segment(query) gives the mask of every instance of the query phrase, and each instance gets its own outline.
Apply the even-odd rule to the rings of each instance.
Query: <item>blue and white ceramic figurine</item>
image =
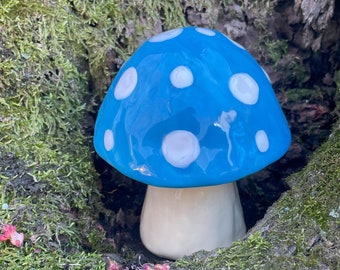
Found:
[[[159,256],[175,259],[201,249],[209,250],[227,246],[244,235],[245,228],[236,185],[234,181],[260,170],[282,157],[290,145],[291,137],[287,122],[273,91],[268,75],[248,52],[241,46],[218,31],[196,27],[187,27],[170,30],[152,37],[143,44],[122,67],[112,83],[100,109],[95,127],[94,143],[97,153],[106,161],[126,176],[149,185],[141,218],[141,235],[143,242],[148,249]]]

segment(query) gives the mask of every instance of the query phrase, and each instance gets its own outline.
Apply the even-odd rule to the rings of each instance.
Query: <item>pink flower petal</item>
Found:
[[[2,228],[3,234],[2,236],[7,239],[9,239],[11,234],[16,231],[16,226],[12,225],[5,224]]]
[[[4,242],[4,241],[8,240],[8,237],[4,236],[6,235],[0,234],[0,242]]]
[[[154,270],[169,270],[170,268],[171,267],[167,264],[166,263],[162,264],[156,264],[154,268]]]
[[[16,230],[16,226],[12,225],[5,224],[2,228],[3,234],[0,234],[0,241],[5,241],[10,240],[10,241],[14,246],[21,247],[23,243],[24,239],[24,234],[22,233],[18,233]]]
[[[11,235],[10,241],[14,246],[21,247],[23,243],[24,239],[24,234],[22,233],[13,232]]]

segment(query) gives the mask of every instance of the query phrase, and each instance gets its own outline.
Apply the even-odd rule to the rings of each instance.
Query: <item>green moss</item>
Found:
[[[316,87],[312,88],[297,88],[287,89],[285,92],[287,98],[287,102],[299,102],[314,103],[318,103],[323,100],[329,100],[334,98],[334,92],[333,88],[328,88],[322,89],[322,92],[319,87]]]
[[[15,249],[10,247],[0,248],[1,258],[0,265],[7,270],[28,269],[32,270],[33,269],[105,269],[105,262],[101,260],[99,254],[90,254],[83,252],[76,255],[77,256],[72,255],[65,257],[63,253],[57,250],[55,251],[47,251],[36,249],[30,249],[25,247],[21,250]]]
[[[220,269],[221,267],[225,267],[236,268],[234,267],[243,268],[249,268],[250,266],[254,269],[261,269],[261,266],[266,259],[267,251],[269,247],[269,242],[262,237],[260,233],[255,233],[249,237],[247,243],[241,242],[233,246],[226,252],[221,251],[217,252],[217,256],[209,259],[208,264],[209,269]],[[245,253],[240,250],[245,247],[249,252]],[[256,264],[248,264],[251,262],[255,262],[256,260]],[[222,264],[221,262],[226,262]]]
[[[264,269],[260,267],[266,259],[267,254],[270,244],[267,240],[262,237],[260,233],[256,232],[247,239],[247,242],[241,242],[243,241],[236,242],[228,249],[218,249],[212,253],[203,252],[199,252],[195,254],[195,256],[179,260],[173,265],[175,268],[196,269]],[[247,252],[243,252],[246,248]]]
[[[267,52],[267,61],[268,63],[272,63],[275,66],[277,66],[280,59],[281,60],[283,57],[288,51],[288,46],[287,41],[283,40],[274,40],[276,41],[268,40],[265,39],[261,42],[264,42],[265,46],[262,46],[266,48]]]
[[[280,62],[287,53],[288,51],[288,44],[286,40],[279,40],[273,39],[273,34],[268,31],[266,24],[267,22],[263,19],[263,13],[259,19],[262,25],[259,27],[259,33],[262,33],[256,41],[252,46],[251,50],[255,51],[258,56],[261,63],[266,65],[270,65],[277,69],[280,67]],[[293,66],[294,62],[290,61],[288,65],[290,69],[296,66]]]

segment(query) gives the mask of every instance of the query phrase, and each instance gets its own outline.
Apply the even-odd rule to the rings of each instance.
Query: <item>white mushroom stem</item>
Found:
[[[224,185],[193,188],[163,188],[152,186],[148,186],[141,217],[140,232],[142,241],[147,249],[158,256],[171,259],[177,259],[185,255],[189,255],[200,250],[212,250],[219,247],[228,247],[235,241],[243,237],[246,231],[241,204],[239,198],[237,187],[235,183],[222,184]]]

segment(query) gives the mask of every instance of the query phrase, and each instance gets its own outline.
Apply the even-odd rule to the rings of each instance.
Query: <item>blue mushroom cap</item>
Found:
[[[241,46],[218,31],[196,27],[186,27],[171,30],[152,37],[143,44],[122,67],[112,83],[99,111],[95,126],[94,142],[95,150],[103,159],[122,173],[131,178],[150,185],[165,187],[194,187],[216,185],[234,181],[260,170],[280,158],[288,149],[291,139],[290,131],[283,113],[277,100],[267,75],[252,56]]]

